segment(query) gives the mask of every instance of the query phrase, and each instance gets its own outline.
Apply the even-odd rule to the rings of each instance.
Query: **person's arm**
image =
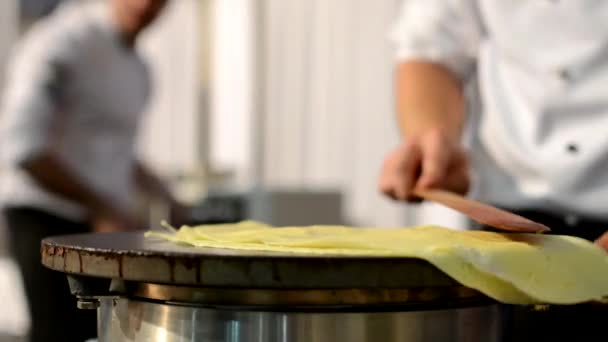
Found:
[[[404,2],[400,21],[392,35],[398,47],[397,55],[399,62],[396,72],[396,84],[397,116],[402,137],[402,144],[389,153],[385,159],[379,181],[380,191],[395,199],[404,200],[417,200],[412,191],[417,188],[437,187],[465,194],[469,186],[469,174],[467,158],[460,142],[465,117],[464,83],[474,69],[476,48],[480,34],[474,2],[448,2],[440,0]]]
[[[64,114],[61,109],[66,100],[65,86],[70,82],[70,64],[77,56],[74,41],[64,34],[33,31],[22,43],[17,50],[10,67],[2,104],[1,136],[3,149],[2,157],[5,162],[23,170],[44,189],[54,194],[82,205],[90,213],[93,223],[104,220],[106,228],[112,226],[112,230],[133,229],[136,225],[134,215],[114,207],[110,201],[83,181],[81,177],[68,167],[54,151],[54,145],[59,138]]]
[[[50,192],[77,203],[87,209],[91,214],[92,223],[95,229],[99,231],[117,231],[137,229],[140,225],[134,214],[124,211],[123,209],[114,207],[111,202],[95,191],[88,186],[80,178],[55,155],[51,151],[46,151],[24,161],[21,166],[37,182],[45,189]]]
[[[450,70],[440,64],[420,61],[411,61],[399,64],[396,73],[397,116],[399,124],[399,128],[403,138],[416,138],[437,130],[450,139],[459,141],[464,121],[464,100],[462,83]]]
[[[173,196],[162,180],[154,173],[140,161],[136,161],[134,168],[134,174],[135,182],[140,189],[149,195],[159,198],[170,203],[174,202]]]
[[[387,156],[384,163],[379,185],[381,191],[393,198],[401,200],[413,200],[417,197],[412,193],[415,188],[438,187],[465,194],[469,185],[468,162],[460,142],[461,133],[464,121],[464,97],[461,83],[450,70],[438,64],[425,62],[408,62],[400,65],[396,77],[397,115],[399,126],[404,142]]]

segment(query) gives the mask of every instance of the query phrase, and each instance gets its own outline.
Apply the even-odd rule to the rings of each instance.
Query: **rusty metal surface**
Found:
[[[41,248],[42,262],[46,267],[65,273],[107,278],[117,278],[130,281],[208,287],[301,289],[368,288],[404,288],[457,286],[456,282],[427,262],[419,259],[382,257],[321,256],[189,247],[176,245],[169,242],[144,238],[142,232],[129,233],[86,234],[52,237],[43,240]]]
[[[388,311],[407,311],[424,309],[458,307],[465,307],[494,304],[495,302],[479,292],[463,286],[443,287],[417,287],[405,289],[390,288],[342,289],[244,289],[195,287],[141,283],[128,284],[125,293],[128,298],[144,298],[162,302],[176,303],[182,305],[193,305],[251,308],[258,310],[265,308],[288,307],[292,310],[305,311],[350,311],[363,309],[369,311],[377,310]]]

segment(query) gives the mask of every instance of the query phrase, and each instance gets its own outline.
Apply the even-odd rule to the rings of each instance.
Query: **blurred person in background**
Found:
[[[397,117],[404,142],[386,156],[379,180],[379,190],[394,199],[408,201],[417,200],[411,191],[415,188],[440,188],[463,194],[467,193],[472,179],[476,195],[480,199],[545,224],[558,234],[575,235],[598,243],[608,249],[608,209],[608,135],[604,131],[608,125],[608,2],[584,0],[572,1],[418,0],[403,1],[401,16],[394,33],[399,63],[396,72]],[[591,329],[601,333],[601,316],[573,308],[560,315],[547,315],[544,320],[531,322],[512,340],[563,340],[568,336],[580,337]],[[480,107],[471,109],[472,143],[469,151],[464,148],[461,137],[465,123],[465,85],[474,82],[479,93]]]
[[[160,197],[173,205],[176,219],[188,211],[176,202],[161,180],[136,159],[134,146],[137,129],[152,88],[148,69],[135,48],[139,34],[152,23],[166,5],[167,0],[109,0],[105,1],[69,1],[59,7],[48,17],[36,23],[17,48],[8,69],[8,77],[2,103],[1,136],[3,176],[1,189],[4,217],[9,231],[11,247],[22,272],[32,320],[31,341],[81,341],[96,336],[95,311],[77,311],[74,298],[69,294],[65,275],[44,269],[40,263],[40,240],[46,236],[72,233],[122,231],[145,228],[136,211],[136,190],[142,190],[151,196]]]

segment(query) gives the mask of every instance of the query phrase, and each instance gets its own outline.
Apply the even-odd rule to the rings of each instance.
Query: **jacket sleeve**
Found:
[[[68,76],[71,51],[73,47],[65,35],[38,31],[30,33],[17,48],[9,65],[5,89],[1,104],[0,135],[3,160],[11,164],[21,164],[41,152],[51,148],[56,131],[59,127],[60,115],[64,92]]]
[[[469,78],[475,68],[480,42],[484,33],[476,0],[403,0],[397,22],[390,34],[390,38],[396,48],[396,57],[399,62],[404,62],[414,60],[426,61],[441,64],[448,68],[464,81]]]

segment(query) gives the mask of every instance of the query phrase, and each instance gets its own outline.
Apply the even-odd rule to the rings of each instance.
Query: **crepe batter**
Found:
[[[178,243],[201,247],[284,252],[288,253],[332,255],[393,256],[417,258],[426,260],[462,284],[475,289],[503,303],[516,304],[573,304],[596,300],[608,295],[608,254],[594,244],[576,237],[526,234],[512,234],[476,231],[458,231],[435,226],[391,229],[379,228],[356,228],[340,226],[284,227],[278,228],[251,221],[247,221],[237,224],[211,225],[192,227],[184,226],[170,233],[148,232],[146,236],[166,239]]]

